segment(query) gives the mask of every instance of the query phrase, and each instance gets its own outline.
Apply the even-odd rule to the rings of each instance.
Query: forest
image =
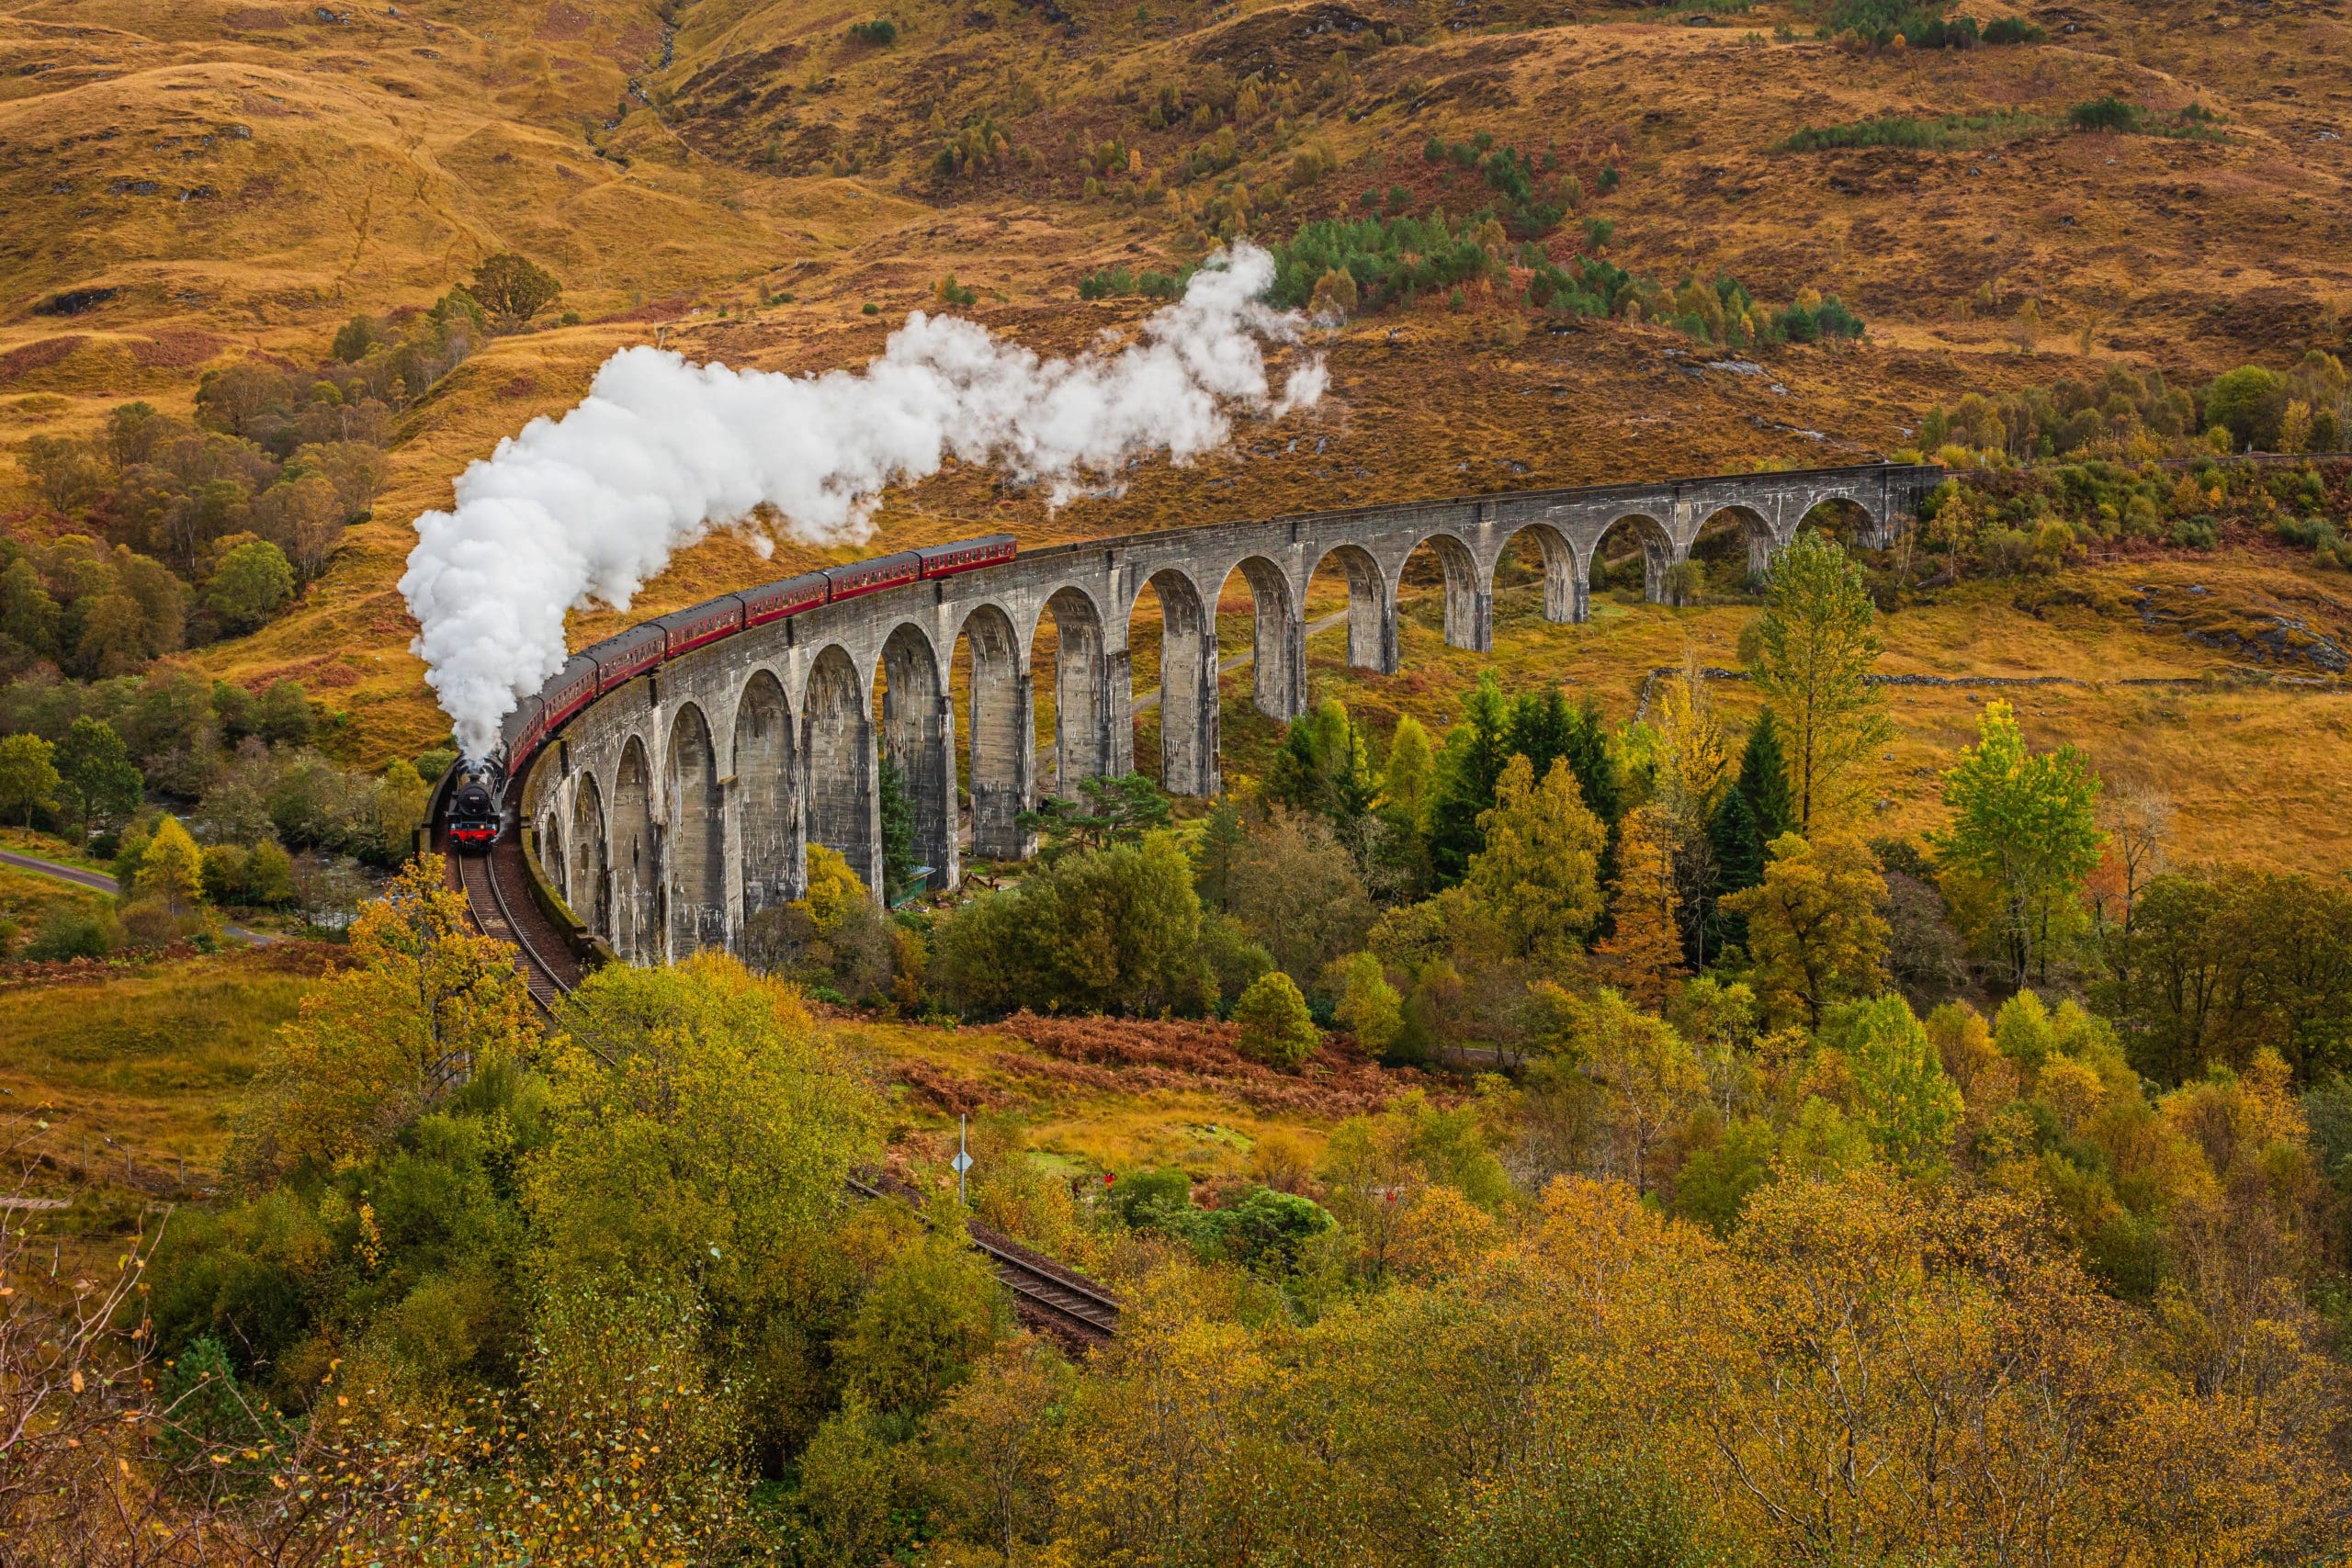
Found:
[[[1832,539],[1809,534],[1774,563],[1749,666],[1765,707],[1738,735],[1692,670],[1623,724],[1562,692],[1478,686],[1438,742],[1406,720],[1377,739],[1331,703],[1293,726],[1262,780],[1185,822],[1142,780],[1110,781],[1034,818],[1047,851],[1031,874],[942,914],[885,915],[835,855],[816,856],[808,896],[735,956],[596,972],[543,1024],[500,945],[474,932],[433,857],[410,862],[350,928],[348,954],[269,1047],[238,1118],[224,1196],[126,1236],[114,1270],[0,1298],[9,1460],[0,1526],[43,1555],[82,1540],[140,1541],[152,1561],[1700,1564],[1809,1562],[2259,1563],[2332,1561],[2347,1540],[2346,1208],[2352,1200],[2352,900],[2335,878],[2169,863],[2164,800],[2103,783],[2072,747],[2036,750],[2006,704],[1945,766],[1946,826],[1920,840],[1864,837],[1863,782],[1885,720],[1865,574]],[[1200,1185],[1172,1168],[1074,1171],[1028,1152],[1021,1117],[980,1107],[967,1211],[935,1141],[904,1136],[916,1082],[839,1033],[849,1003],[939,1031],[1057,1013],[1101,1032],[1176,1014],[1225,1020],[1205,1047],[1300,1087],[1374,1081],[1373,1097],[1305,1137],[1260,1139],[1244,1179]],[[1023,1327],[981,1258],[954,1238],[967,1212],[1102,1281],[1125,1303],[1115,1340],[1083,1356]],[[202,868],[174,824],[127,897],[201,898]],[[49,1266],[22,1224],[0,1246],[11,1285]],[[854,1197],[846,1178],[888,1168],[921,1202]]]

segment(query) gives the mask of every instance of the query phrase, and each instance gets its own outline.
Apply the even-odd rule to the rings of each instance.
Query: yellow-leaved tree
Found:
[[[202,852],[176,818],[167,815],[159,819],[141,856],[130,886],[119,890],[125,926],[137,941],[160,944],[184,939],[210,929],[212,919],[205,899],[202,880]]]
[[[1790,832],[1772,843],[1762,884],[1724,899],[1723,908],[1747,920],[1755,984],[1774,1022],[1817,1027],[1826,1008],[1838,1001],[1874,995],[1885,988],[1888,927],[1880,911],[1887,897],[1884,879],[1871,851],[1847,835],[1824,834],[1813,840]]]
[[[1677,919],[1678,907],[1671,852],[1661,837],[1654,808],[1629,813],[1621,838],[1618,872],[1611,904],[1615,930],[1599,949],[1620,964],[1617,984],[1625,995],[1643,1008],[1654,1011],[1663,1010],[1670,983],[1682,973],[1683,953]]]
[[[244,1179],[259,1182],[308,1162],[324,1165],[364,1156],[492,1060],[526,1060],[535,1050],[540,1028],[510,946],[478,933],[469,922],[462,897],[447,886],[442,858],[428,854],[407,863],[380,899],[363,908],[348,933],[352,964],[331,974],[265,1051],[232,1156]]]
[[[1485,847],[1470,860],[1463,887],[1471,897],[1486,907],[1507,939],[1512,956],[1555,964],[1574,959],[1603,914],[1598,871],[1607,830],[1584,803],[1575,773],[1566,761],[1555,761],[1540,785],[1525,755],[1514,755],[1498,781],[1496,805],[1476,818]]]

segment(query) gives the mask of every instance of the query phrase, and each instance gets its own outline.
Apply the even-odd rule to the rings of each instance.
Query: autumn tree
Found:
[[[131,763],[118,730],[99,719],[78,717],[57,745],[54,761],[59,778],[58,796],[62,808],[74,818],[85,840],[95,826],[126,819],[139,806],[144,784],[142,774]]]
[[[1329,987],[1340,998],[1334,1014],[1363,1050],[1375,1056],[1384,1055],[1395,1043],[1403,1027],[1402,998],[1387,980],[1383,964],[1375,955],[1368,952],[1352,954],[1333,965]]]
[[[1429,811],[1435,760],[1425,728],[1411,715],[1400,716],[1391,737],[1382,770],[1380,805],[1399,814],[1401,819],[1417,829],[1425,826]]]
[[[2030,750],[2008,703],[1993,702],[1979,718],[1979,744],[1966,749],[1944,776],[1942,801],[1954,814],[1950,827],[1933,837],[1940,861],[1951,871],[1978,880],[1992,891],[1997,925],[1994,934],[2013,987],[2047,976],[2051,953],[2077,912],[2076,894],[2098,860],[2103,840],[2095,814],[2099,784],[2083,754],[2069,744],[2046,754]]]
[[[1031,1337],[1022,1336],[1001,1346],[950,1398],[931,1430],[929,1455],[933,1472],[942,1479],[950,1513],[961,1518],[970,1537],[994,1545],[1009,1568],[1027,1560],[1031,1550],[1044,1544],[1056,1511],[1055,1483],[1067,1459],[1070,1404],[1078,1381],[1069,1360]]]
[[[55,806],[62,774],[53,763],[54,747],[41,737],[28,732],[0,738],[0,815],[16,817],[21,826],[29,827],[35,812]]]
[[[1555,762],[1539,786],[1525,758],[1513,757],[1500,773],[1494,807],[1480,816],[1476,824],[1485,846],[1468,863],[1463,890],[1491,912],[1515,955],[1555,964],[1577,954],[1603,913],[1599,877],[1606,829],[1583,804],[1571,766],[1565,761]]]
[[[1939,1053],[1905,999],[1897,993],[1834,1007],[1824,1019],[1820,1033],[1823,1046],[1840,1052],[1851,1078],[1855,1103],[1883,1156],[1897,1169],[1916,1175],[1939,1164],[1963,1110],[1961,1092],[1943,1073]]]
[[[1702,967],[1708,960],[1719,879],[1711,830],[1733,776],[1728,745],[1694,654],[1660,692],[1652,752],[1654,795],[1648,829],[1668,859],[1675,896],[1679,941],[1686,962]]]
[[[296,583],[293,570],[278,545],[248,536],[249,541],[225,552],[206,582],[204,604],[231,634],[250,633],[268,622],[293,598]]]
[[[1677,918],[1679,909],[1673,861],[1655,825],[1655,808],[1633,813],[1627,818],[1619,850],[1619,870],[1610,906],[1615,928],[1598,951],[1615,959],[1621,967],[1617,982],[1625,994],[1642,1007],[1654,1011],[1663,1010],[1670,982],[1682,972],[1683,947]]]
[[[1270,1066],[1294,1069],[1313,1055],[1321,1040],[1299,988],[1287,974],[1277,968],[1258,979],[1244,992],[1234,1009],[1234,1021],[1239,1025],[1238,1047],[1242,1054]]]
[[[1577,1001],[1569,1010],[1562,1046],[1582,1072],[1607,1090],[1613,1130],[1607,1173],[1632,1181],[1637,1193],[1647,1194],[1656,1184],[1667,1140],[1707,1095],[1706,1077],[1690,1045],[1661,1019],[1634,1010],[1620,993],[1604,988],[1589,1002]]]
[[[1805,834],[1849,798],[1870,754],[1891,733],[1881,695],[1867,679],[1882,649],[1861,570],[1837,541],[1817,531],[1805,531],[1776,557],[1770,570],[1754,675],[1785,746],[1795,828]]]
[[[562,286],[528,258],[514,253],[498,253],[486,258],[476,266],[470,292],[503,331],[515,331],[560,297]]]
[[[1885,882],[1871,852],[1850,838],[1828,834],[1812,841],[1791,832],[1775,841],[1760,885],[1724,900],[1724,908],[1747,920],[1757,989],[1776,1021],[1817,1028],[1826,1008],[1838,1001],[1874,995],[1887,986],[1884,964],[1889,931],[1880,910],[1886,897]]]
[[[251,1103],[237,1132],[233,1162],[249,1181],[263,1182],[297,1167],[365,1156],[489,1064],[527,1062],[535,1052],[539,1029],[534,1005],[515,969],[513,949],[475,931],[461,896],[447,886],[441,858],[428,854],[407,863],[379,899],[364,907],[348,931],[352,961],[304,998],[300,1013],[264,1051]],[[147,853],[153,861],[166,840],[161,829]]]

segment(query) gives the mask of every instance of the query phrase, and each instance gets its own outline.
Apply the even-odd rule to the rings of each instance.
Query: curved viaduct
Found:
[[[1541,546],[1548,620],[1586,620],[1592,569],[1604,538],[1627,527],[1642,545],[1650,601],[1714,517],[1736,518],[1758,570],[1824,502],[1849,502],[1865,516],[1864,541],[1886,546],[1943,475],[1939,467],[1878,466],[1717,477],[1369,507],[1099,539],[1023,553],[1012,562],[819,607],[687,652],[592,703],[540,750],[511,797],[546,880],[623,960],[658,963],[706,946],[736,946],[751,916],[804,892],[806,843],[836,848],[873,887],[882,883],[877,754],[886,751],[903,773],[915,817],[915,857],[943,887],[956,884],[966,826],[975,855],[1014,860],[1033,849],[1014,818],[1044,793],[1073,793],[1081,778],[1134,772],[1129,620],[1148,588],[1163,609],[1160,784],[1173,795],[1219,792],[1216,604],[1230,576],[1241,574],[1254,604],[1254,706],[1284,722],[1306,711],[1305,593],[1318,566],[1335,560],[1346,572],[1349,663],[1382,674],[1398,670],[1398,585],[1408,557],[1430,546],[1442,567],[1446,642],[1476,652],[1491,649],[1495,571],[1517,536],[1528,532]],[[1030,652],[1045,623],[1054,625],[1056,778],[1039,780]],[[950,693],[955,654],[967,643],[972,674],[963,714]],[[968,747],[969,818],[959,800],[959,762]]]

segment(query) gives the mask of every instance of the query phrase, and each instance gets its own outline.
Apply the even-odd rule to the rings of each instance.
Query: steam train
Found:
[[[454,774],[446,827],[448,841],[460,852],[486,852],[503,831],[504,788],[545,740],[591,702],[671,660],[729,636],[828,604],[904,585],[1011,562],[1017,553],[1014,536],[1000,534],[918,549],[820,570],[717,598],[640,624],[571,657],[560,672],[504,718],[497,753],[479,765],[461,761]]]

